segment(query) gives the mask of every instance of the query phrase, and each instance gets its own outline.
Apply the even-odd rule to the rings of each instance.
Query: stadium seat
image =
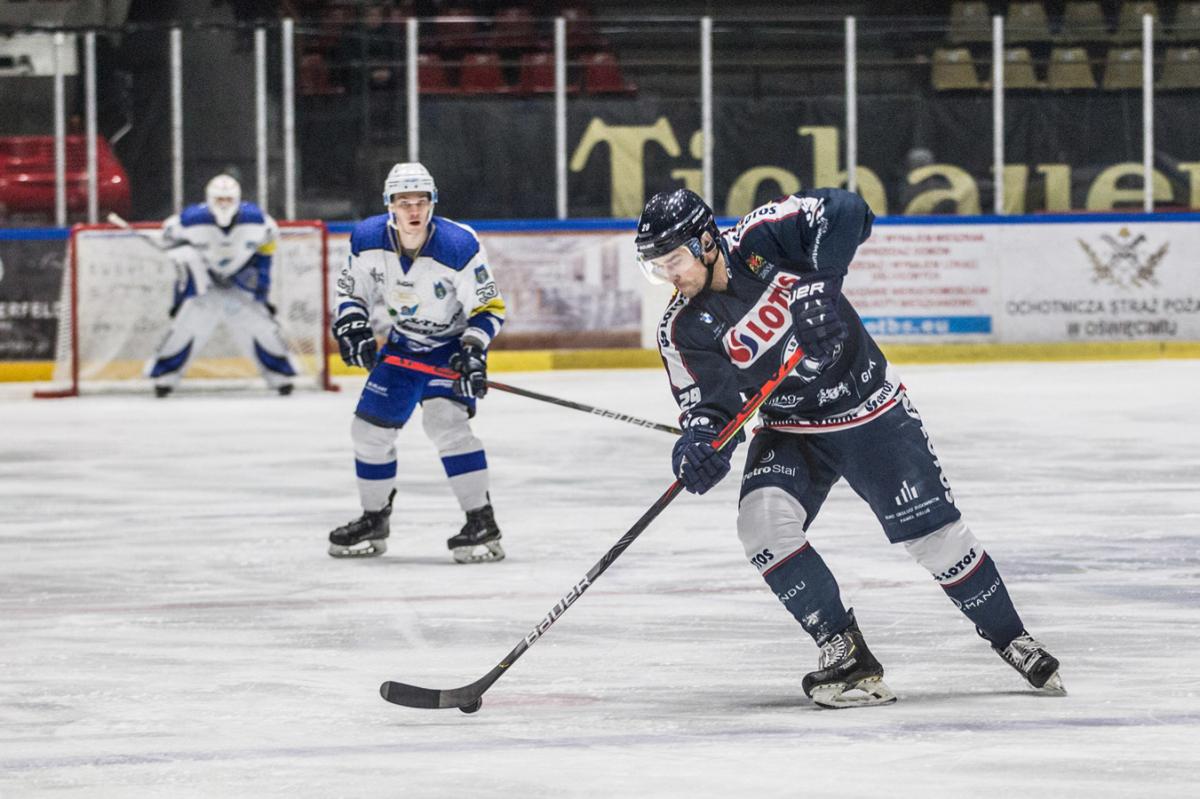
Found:
[[[935,50],[933,57],[931,80],[933,88],[938,91],[961,90],[970,90],[983,88],[984,84],[980,82],[972,56],[967,48],[940,48]]]
[[[0,136],[0,205],[6,214],[43,217],[48,225],[53,220],[56,202],[55,140],[53,136]],[[98,167],[98,199],[101,214],[112,212],[128,217],[131,205],[130,179],[106,138],[99,136],[95,139]],[[66,135],[65,139],[67,212],[74,216],[87,211],[87,181],[86,136]]]
[[[1031,53],[1029,49],[1024,47],[1006,49],[1005,54],[1004,85],[1006,89],[1030,89],[1041,88],[1045,85],[1037,78]]]
[[[510,94],[514,89],[505,78],[499,54],[495,52],[469,53],[463,60],[459,77],[459,89],[463,94]]]
[[[511,6],[499,10],[495,16],[490,38],[490,46],[496,50],[510,50],[521,51],[537,49],[539,43],[533,11],[527,6]]]
[[[1200,42],[1200,2],[1181,2],[1177,4],[1169,35],[1171,39],[1181,42]]]
[[[1065,5],[1058,39],[1065,42],[1106,41],[1109,37],[1108,25],[1100,3],[1093,0],[1068,0]]]
[[[555,92],[555,67],[554,54],[547,52],[523,53],[520,59],[519,74],[516,89],[518,93],[526,95],[551,93]],[[568,94],[578,93],[579,88],[578,84],[567,83],[566,90]]]
[[[1143,34],[1143,15],[1150,14],[1154,19],[1154,35],[1157,40],[1162,34],[1162,25],[1157,2],[1124,2],[1121,6],[1118,18],[1117,27],[1114,33],[1114,40],[1124,42],[1141,42]]]
[[[982,0],[955,0],[950,7],[948,38],[951,42],[960,43],[983,41],[991,41],[991,18],[987,3]]]
[[[1047,42],[1051,40],[1049,24],[1044,4],[1040,2],[1015,2],[1009,3],[1004,32],[1006,42]]]
[[[1058,90],[1095,89],[1097,85],[1089,61],[1087,51],[1079,46],[1074,48],[1052,48],[1046,83],[1048,89]]]
[[[301,57],[297,73],[297,86],[299,93],[303,96],[335,95],[344,93],[345,88],[332,82],[329,65],[322,53],[308,53]]]
[[[1114,47],[1108,51],[1105,63],[1101,86],[1106,90],[1141,89],[1143,84],[1142,76],[1143,62],[1142,48],[1128,48]]]
[[[452,94],[458,91],[451,81],[445,64],[439,55],[432,53],[418,53],[418,82],[420,94]]]
[[[1164,66],[1157,88],[1166,90],[1189,89],[1200,89],[1200,48],[1191,47],[1187,48],[1167,48]]]
[[[634,94],[637,90],[637,84],[626,80],[615,54],[608,52],[599,52],[584,58],[584,76],[583,83],[585,91],[590,94]]]

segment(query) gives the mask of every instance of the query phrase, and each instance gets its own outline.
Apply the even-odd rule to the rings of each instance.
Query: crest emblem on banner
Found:
[[[1077,240],[1092,264],[1094,272],[1092,279],[1094,283],[1102,282],[1127,288],[1159,284],[1154,273],[1169,247],[1169,241],[1154,251],[1148,251],[1150,246],[1145,234],[1133,235],[1128,228],[1122,227],[1116,237],[1105,234],[1099,237],[1107,253],[1103,255],[1082,239]]]

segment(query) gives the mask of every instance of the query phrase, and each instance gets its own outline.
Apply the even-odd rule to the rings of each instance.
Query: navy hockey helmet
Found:
[[[656,193],[645,205],[639,220],[635,242],[641,266],[646,275],[655,282],[662,282],[662,278],[654,273],[650,262],[667,254],[682,246],[687,246],[695,258],[702,260],[703,253],[712,249],[720,236],[712,210],[699,195],[687,188]],[[712,244],[706,248],[702,243],[702,235],[705,231],[712,235]]]

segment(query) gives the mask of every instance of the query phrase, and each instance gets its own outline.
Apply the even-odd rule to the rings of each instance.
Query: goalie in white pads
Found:
[[[217,175],[206,186],[206,202],[191,206],[166,220],[162,230],[168,257],[177,271],[172,308],[169,313],[172,322],[154,357],[147,362],[144,372],[153,381],[157,397],[166,397],[177,387],[195,355],[201,351],[219,323],[225,321],[239,347],[254,362],[269,387],[284,395],[290,394],[297,368],[288,352],[269,297],[272,260],[278,237],[277,222],[252,202],[242,202],[240,184],[230,175]]]
[[[487,462],[482,442],[472,432],[469,422],[475,411],[476,400],[486,395],[486,350],[504,323],[505,304],[489,267],[485,249],[472,228],[433,214],[438,195],[433,178],[421,163],[395,164],[386,179],[382,198],[388,211],[359,223],[351,236],[351,255],[338,280],[333,332],[345,363],[371,370],[350,425],[363,515],[331,532],[329,554],[335,557],[371,557],[385,553],[397,470],[396,438],[420,403],[424,431],[437,447],[446,476],[466,517],[466,525],[446,543],[459,563],[502,560],[505,555],[489,498]],[[386,362],[388,354],[460,372],[459,379],[436,378]],[[392,322],[384,348],[379,353],[370,320],[372,310],[382,305]]]

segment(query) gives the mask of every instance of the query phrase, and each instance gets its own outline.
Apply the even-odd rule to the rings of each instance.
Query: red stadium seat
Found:
[[[627,95],[636,93],[638,85],[625,79],[616,55],[610,52],[599,52],[584,58],[584,90],[590,94],[623,94]]]
[[[459,90],[466,94],[509,94],[515,89],[507,83],[502,68],[499,54],[492,52],[471,53],[464,57],[460,73]]]
[[[439,55],[431,53],[419,53],[418,58],[418,81],[419,91],[423,94],[452,94],[458,91],[451,81],[445,65],[442,59]]]
[[[54,140],[53,136],[13,136],[0,138],[0,202],[8,214],[40,214],[52,221],[55,209],[55,183]],[[97,136],[98,198],[100,213],[115,212],[125,217],[129,214],[131,197],[128,176],[105,138]],[[81,214],[87,211],[87,182],[86,137],[78,135],[66,136],[66,196],[68,213]]]

